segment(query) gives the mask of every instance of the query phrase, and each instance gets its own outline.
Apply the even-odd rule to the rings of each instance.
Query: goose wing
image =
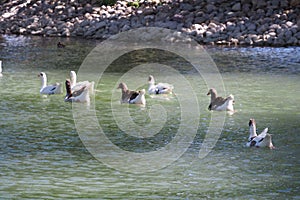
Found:
[[[265,128],[259,135],[252,140],[253,141],[257,144],[258,143],[263,141],[267,134],[268,130],[268,128]]]
[[[137,98],[139,94],[139,92],[135,91],[130,91],[130,95],[129,102]]]
[[[45,87],[40,90],[40,93],[43,94],[49,94],[47,95],[55,94],[55,93],[59,86],[59,84],[53,84],[55,85],[50,85]]]
[[[213,110],[217,108],[216,107],[222,106],[227,100],[227,98],[219,97],[218,97],[212,102],[211,102],[208,108],[209,110]]]

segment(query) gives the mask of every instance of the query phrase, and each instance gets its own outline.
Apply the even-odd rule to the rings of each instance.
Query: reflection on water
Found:
[[[187,79],[201,88],[197,93],[201,113],[198,132],[192,144],[184,155],[173,164],[159,171],[136,175],[112,169],[92,157],[82,143],[76,131],[72,115],[72,105],[63,101],[63,94],[44,98],[39,95],[40,81],[37,75],[39,71],[46,71],[49,82],[64,81],[70,70],[77,70],[85,57],[95,45],[94,41],[54,38],[4,36],[0,41],[0,58],[3,62],[3,76],[0,80],[0,171],[1,175],[0,198],[24,198],[51,199],[72,198],[161,199],[199,199],[206,198],[229,199],[233,198],[244,199],[299,199],[299,151],[300,113],[299,106],[300,98],[299,89],[300,47],[282,48],[221,48],[209,47],[207,50],[214,60],[222,73],[227,93],[222,95],[234,94],[236,101],[235,107],[238,112],[231,116],[227,115],[223,131],[214,149],[203,160],[197,157],[210,121],[211,113],[207,111],[209,97],[206,96],[207,86],[192,73],[185,74]],[[165,107],[170,114],[164,134],[153,137],[153,141],[130,139],[118,132],[118,128],[112,117],[111,102],[118,108],[118,100],[111,101],[111,93],[122,74],[109,71],[98,87],[100,91],[96,92],[95,98],[97,115],[109,137],[121,147],[129,151],[133,148],[137,151],[148,149],[159,148],[169,143],[174,135],[178,121],[179,106],[176,97],[170,99],[169,102],[147,97],[147,107],[143,110],[135,106],[129,106],[131,116],[138,125],[149,123],[148,110],[157,103]],[[248,149],[244,147],[248,134],[248,119],[256,118],[258,133],[268,126],[273,138],[276,150],[262,149]],[[56,43],[61,40],[67,45],[67,49],[56,49]]]

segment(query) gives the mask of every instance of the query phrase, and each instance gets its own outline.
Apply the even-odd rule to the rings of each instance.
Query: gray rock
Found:
[[[170,21],[165,23],[166,27],[164,28],[170,28],[168,29],[176,30],[177,28],[178,23],[174,21]]]
[[[214,34],[210,31],[206,31],[205,34],[206,37],[210,37]]]
[[[246,4],[242,4],[242,10],[244,13],[248,13],[251,9],[251,5],[248,3],[244,3]]]
[[[286,43],[285,42],[282,38],[276,38],[276,40],[275,38],[272,44],[272,45],[277,46],[282,46]]]
[[[190,5],[192,4],[186,3],[181,3],[180,5],[180,9],[183,10],[191,12],[191,11],[195,10],[194,6]]]
[[[240,11],[241,9],[241,3],[239,2],[235,4],[234,4],[232,8],[233,11]]]
[[[216,11],[216,7],[212,4],[208,4],[206,7],[206,10],[208,14],[212,13],[215,9]]]
[[[97,23],[96,23],[95,28],[96,32],[98,29],[105,28],[107,25],[106,21],[102,21]]]
[[[119,31],[118,25],[115,23],[113,23],[109,26],[108,31],[109,29],[109,33],[113,34],[117,34]]]
[[[295,37],[290,37],[292,38],[288,38],[286,41],[286,44],[289,45],[296,45],[298,41]]]
[[[246,26],[249,31],[253,31],[256,30],[256,25],[253,23],[247,23]]]
[[[130,30],[132,28],[128,25],[130,24],[125,24],[121,29],[123,32],[126,31]]]
[[[155,12],[153,8],[150,7],[142,10],[144,11],[142,13],[145,15],[151,15],[155,14]]]
[[[286,36],[284,37],[288,39],[292,37],[292,32],[290,30],[286,30],[284,34]]]
[[[293,36],[299,40],[300,40],[300,32],[298,32],[294,34],[295,35]]]
[[[195,17],[193,23],[196,24],[200,24],[204,23],[207,19],[207,18],[203,16],[204,17]]]
[[[184,16],[180,14],[175,14],[172,18],[174,21],[179,22],[183,22],[184,20]]]

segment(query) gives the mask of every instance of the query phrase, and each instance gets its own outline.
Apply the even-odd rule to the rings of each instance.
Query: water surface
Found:
[[[212,113],[207,110],[209,100],[205,83],[194,72],[182,70],[186,78],[200,88],[196,93],[199,100],[200,118],[197,134],[187,151],[176,161],[169,166],[158,171],[140,174],[128,173],[111,168],[95,159],[86,149],[77,133],[73,119],[72,104],[63,102],[64,94],[45,97],[39,95],[40,81],[37,75],[40,71],[47,72],[48,82],[63,82],[68,76],[70,70],[78,70],[83,60],[97,43],[89,40],[12,36],[3,36],[0,40],[0,58],[3,62],[3,76],[0,80],[0,171],[1,175],[0,190],[1,199],[35,198],[40,199],[84,198],[105,199],[109,198],[124,199],[203,199],[207,198],[222,199],[299,199],[299,152],[300,112],[299,108],[300,96],[299,90],[300,82],[300,47],[280,48],[225,48],[205,47],[216,63],[222,75],[226,90],[224,96],[232,93],[235,97],[237,114],[227,115],[222,133],[214,149],[203,159],[198,159],[198,153],[208,128]],[[120,105],[117,98],[111,100],[112,92],[120,92],[114,88],[123,73],[118,71],[108,71],[97,86],[95,96],[95,106],[98,119],[108,136],[115,144],[128,151],[143,152],[158,149],[169,143],[175,135],[180,118],[180,105],[175,95],[166,100],[147,97],[147,107],[141,108],[133,105],[129,105],[129,111],[135,123],[141,126],[150,122],[148,113],[151,106],[159,104],[167,109],[168,118],[164,131],[149,140],[142,140],[128,137],[119,130],[112,116],[112,105],[117,109]],[[256,118],[258,133],[268,126],[273,139],[276,150],[244,148],[248,135],[248,122],[250,118]],[[55,45],[59,41],[66,43],[68,48],[58,50]],[[147,82],[147,75],[145,75],[145,86]],[[214,112],[213,115],[221,115]]]

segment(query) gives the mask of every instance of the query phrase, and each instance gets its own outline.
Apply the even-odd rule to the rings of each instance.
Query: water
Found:
[[[209,99],[206,95],[207,87],[194,73],[184,71],[186,78],[200,88],[196,95],[199,99],[200,119],[197,134],[192,143],[184,154],[172,164],[157,171],[137,174],[124,172],[110,167],[94,158],[85,147],[78,134],[74,123],[71,104],[63,102],[64,94],[47,97],[39,95],[40,81],[37,75],[41,70],[47,73],[49,82],[63,82],[68,76],[69,70],[77,70],[85,57],[95,45],[94,41],[71,39],[4,36],[0,41],[0,58],[3,62],[4,75],[0,80],[0,165],[1,180],[0,185],[0,199],[19,199],[23,198],[52,199],[70,198],[119,199],[252,199],[299,199],[299,153],[300,112],[299,108],[300,96],[299,92],[300,80],[300,47],[280,48],[217,48],[207,47],[207,51],[215,61],[223,77],[227,96],[231,92],[235,97],[237,113],[230,115],[226,114],[225,123],[218,142],[211,152],[203,160],[197,157],[212,115],[223,115],[223,113],[210,113],[207,109]],[[95,97],[96,114],[108,137],[123,149],[142,153],[160,149],[171,142],[178,128],[180,108],[176,96],[171,96],[169,100],[147,98],[147,106],[143,108],[132,105],[128,108],[133,121],[140,126],[151,123],[148,113],[151,107],[158,104],[166,108],[167,124],[162,133],[148,140],[137,139],[124,135],[112,118],[111,109],[121,109],[128,106],[119,104],[118,99],[120,91],[114,89],[117,80],[121,77],[122,73],[112,71],[107,73],[98,85]],[[273,139],[276,150],[262,149],[249,149],[244,147],[248,134],[248,121],[251,117],[257,120],[258,133],[268,126]],[[59,41],[66,43],[67,49],[57,49],[55,44]],[[112,90],[115,94],[111,102]],[[158,109],[158,113],[165,114]]]

